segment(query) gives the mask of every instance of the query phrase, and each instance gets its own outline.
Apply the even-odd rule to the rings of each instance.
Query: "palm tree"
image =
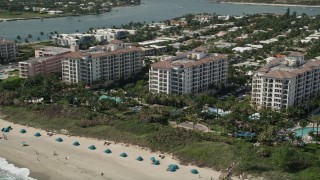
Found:
[[[45,33],[41,31],[40,34],[42,40],[42,37],[44,34]]]
[[[302,138],[304,134],[303,131],[304,133],[304,128],[308,125],[308,121],[304,120],[300,122],[300,126],[302,127]]]
[[[191,113],[187,115],[186,118],[187,120],[192,122],[193,124],[193,131],[195,127],[195,125],[199,122],[199,118],[197,114],[195,113]]]
[[[28,39],[31,40],[32,39],[32,35],[30,34],[28,34]]]
[[[320,115],[315,115],[311,117],[311,122],[312,120],[313,124],[316,124],[317,130],[316,137],[316,141],[317,143],[317,139],[319,138],[319,131],[320,119]]]

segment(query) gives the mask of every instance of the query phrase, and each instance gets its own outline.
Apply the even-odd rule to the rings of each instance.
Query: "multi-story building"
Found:
[[[252,82],[252,95],[251,100],[253,105],[255,105],[258,109],[263,108],[270,108],[274,110],[286,109],[291,106],[300,106],[302,105],[311,98],[316,97],[320,92],[320,60],[310,60],[305,63],[304,60],[304,55],[300,53],[292,53],[288,58],[276,59],[270,62],[255,72]]]
[[[19,63],[20,77],[23,78],[27,78],[38,74],[47,75],[45,74],[56,73],[61,72],[61,61],[63,57],[63,55],[55,55],[57,56],[45,57],[33,58],[26,61],[20,62]]]
[[[153,93],[181,94],[186,93],[196,93],[203,92],[208,90],[210,86],[218,86],[225,85],[227,81],[227,57],[221,54],[207,54],[203,52],[192,51],[169,59],[152,64],[149,73],[149,91]]]
[[[118,41],[116,45],[109,44],[113,48],[117,47],[119,48],[112,51],[107,51],[112,48],[108,48],[102,51],[90,51],[72,52],[65,55],[62,61],[62,77],[65,82],[72,83],[76,83],[83,82],[90,85],[99,80],[105,80],[103,81],[125,79],[133,76],[139,73],[141,70],[143,62],[143,53],[140,48],[132,47],[120,48],[124,46],[121,46]]]
[[[18,49],[15,42],[13,41],[6,40],[2,39],[0,39],[0,58],[12,58],[17,56]]]
[[[76,51],[78,50],[78,46],[71,46],[71,48],[70,49],[66,48],[52,47],[47,46],[45,47],[38,49],[40,50],[35,50],[35,58],[32,58],[26,61],[19,62],[20,77],[22,78],[26,78],[39,74],[44,74],[42,75],[53,73],[58,73],[62,71],[61,61],[63,57],[63,54],[65,54],[71,51]]]
[[[97,29],[93,32],[97,35],[102,35],[104,39],[110,42],[113,40],[119,40],[126,39],[127,35],[127,33],[132,34],[130,35],[135,35],[137,32],[137,30],[117,29]]]
[[[81,45],[85,45],[89,44],[94,41],[101,42],[105,40],[103,36],[102,35],[88,34],[75,33],[71,34],[60,34],[56,36],[53,37],[53,38],[58,45],[64,46]]]
[[[36,50],[35,51],[35,58],[44,57],[54,56],[57,55],[67,53],[71,51],[70,48],[55,47],[51,46],[45,46],[40,48]]]

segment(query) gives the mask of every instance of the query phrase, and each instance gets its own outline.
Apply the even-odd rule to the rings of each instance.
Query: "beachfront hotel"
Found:
[[[306,63],[304,59],[304,54],[298,53],[291,53],[288,57],[282,58],[276,58],[264,65],[254,74],[252,82],[252,92],[251,101],[258,109],[265,108],[270,108],[274,110],[286,109],[291,106],[301,106],[307,101],[316,96],[320,94],[320,60],[308,60]]]
[[[71,83],[77,83],[82,82],[86,84],[91,85],[100,80],[106,81],[113,80],[125,79],[134,76],[140,72],[143,64],[143,52],[140,48],[134,47],[127,47],[120,42],[122,41],[114,41],[114,43],[110,43],[107,48],[103,48],[100,52],[100,50],[91,51],[93,50],[83,51],[79,51],[71,52],[65,55],[62,61],[62,78],[64,82]]]
[[[193,51],[187,53],[176,56],[167,60],[160,61],[151,65],[149,72],[149,91],[153,93],[179,94],[190,93],[195,93],[204,92],[208,90],[211,85],[218,86],[225,85],[227,81],[227,57],[221,54],[208,54],[203,51]]]
[[[18,49],[15,42],[13,41],[6,40],[4,39],[0,39],[0,58],[12,58],[17,56]]]
[[[44,75],[54,73],[58,73],[62,71],[61,61],[63,57],[63,54],[65,54],[76,48],[76,49],[79,47],[73,46],[69,49],[70,48],[65,48],[46,46],[39,49],[35,50],[35,58],[32,58],[26,61],[23,61],[19,62],[19,66],[20,76],[22,78],[27,78],[35,75],[40,74]]]

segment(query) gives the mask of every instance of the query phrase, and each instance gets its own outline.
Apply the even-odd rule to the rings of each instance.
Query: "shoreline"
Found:
[[[84,15],[66,15],[52,16],[42,17],[38,17],[22,18],[0,18],[0,22],[5,22],[20,21],[28,20],[41,19],[48,19],[55,18],[70,17],[82,16],[89,15],[94,15],[92,14],[86,14]]]
[[[202,168],[191,165],[182,165],[173,157],[169,154],[165,154],[165,159],[158,159],[159,152],[152,152],[148,149],[126,144],[113,142],[108,146],[104,146],[102,141],[97,139],[73,136],[68,136],[60,134],[51,136],[46,135],[46,131],[13,123],[0,119],[0,127],[12,126],[13,130],[7,133],[8,140],[0,139],[0,156],[6,159],[9,163],[13,163],[18,168],[24,167],[30,169],[30,176],[34,178],[47,180],[54,179],[117,179],[124,180],[139,179],[170,179],[174,180],[183,179],[189,180],[194,179],[198,179],[198,175],[192,174],[190,169],[197,169],[203,179],[209,179],[212,177],[217,180],[221,173],[208,168]],[[169,164],[177,164],[180,168],[175,172],[165,171]],[[151,165],[150,156],[160,160],[160,165]],[[123,158],[118,155],[124,151],[128,154],[128,158]],[[112,154],[105,154],[103,151],[108,148],[112,150]],[[35,132],[40,132],[42,136],[37,138],[33,136]],[[80,142],[80,146],[77,147],[72,145],[75,140]],[[96,150],[89,150],[88,147],[92,144],[96,146]],[[137,161],[135,158],[141,155],[145,161]],[[55,139],[59,137],[63,138],[63,142],[56,142]],[[19,133],[22,128],[26,129],[27,133],[23,134]],[[21,145],[21,142],[26,142],[30,145],[26,147]],[[58,156],[53,156],[53,151],[57,152]],[[105,175],[103,176],[99,175],[102,171]],[[71,158],[66,160],[65,157]],[[232,177],[236,180],[238,178]]]
[[[320,8],[320,5],[306,5],[290,4],[278,4],[262,3],[256,3],[240,2],[220,2],[218,3],[225,4],[232,4],[245,5],[262,6],[270,6],[287,7],[297,7],[314,8]]]
[[[38,17],[22,18],[0,18],[0,23],[3,22],[9,22],[20,21],[33,20],[40,19],[38,20],[45,19],[57,18],[70,17],[79,17],[93,15],[99,15],[107,13],[112,12],[113,9],[115,9],[123,7],[132,7],[129,5],[124,5],[120,6],[116,6],[109,9],[111,10],[103,12],[102,12],[98,14],[91,13],[85,14],[78,14],[62,15],[50,16],[42,17]]]

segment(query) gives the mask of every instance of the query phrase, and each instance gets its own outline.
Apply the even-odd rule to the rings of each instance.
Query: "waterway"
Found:
[[[213,13],[224,15],[238,15],[260,13],[272,13],[281,14],[285,13],[287,7],[267,6],[259,6],[235,4],[222,4],[207,0],[142,0],[142,4],[138,6],[121,7],[115,8],[110,12],[98,15],[91,15],[72,17],[65,17],[39,20],[41,19],[7,22],[0,22],[0,37],[14,40],[19,34],[22,39],[27,38],[28,34],[32,34],[33,40],[40,36],[40,32],[44,32],[43,39],[52,32],[56,31],[59,33],[86,32],[91,27],[95,28],[102,27],[110,27],[114,25],[117,26],[131,22],[148,22],[164,20],[190,13],[200,13],[204,12]],[[300,14],[305,13],[309,15],[316,15],[320,13],[320,8],[296,7],[290,7],[292,13],[294,11]]]

